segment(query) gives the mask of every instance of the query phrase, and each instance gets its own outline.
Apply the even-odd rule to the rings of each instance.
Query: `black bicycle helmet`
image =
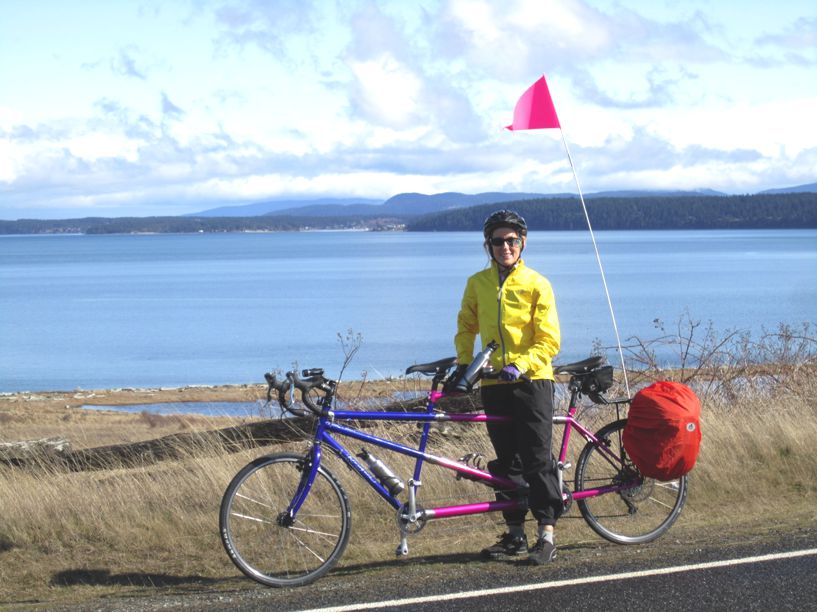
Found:
[[[522,236],[526,236],[527,232],[527,225],[525,219],[515,211],[503,209],[495,212],[490,215],[485,219],[483,227],[483,232],[485,239],[489,238],[494,230],[499,227],[509,227],[516,230]]]

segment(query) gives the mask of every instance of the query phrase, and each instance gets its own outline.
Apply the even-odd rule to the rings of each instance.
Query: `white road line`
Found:
[[[532,584],[479,590],[439,595],[418,597],[367,603],[362,603],[306,610],[302,612],[348,612],[356,610],[381,609],[391,607],[450,601],[462,599],[541,590],[611,581],[615,581],[732,566],[817,555],[817,548],[803,550],[770,554],[743,558],[631,572]]]

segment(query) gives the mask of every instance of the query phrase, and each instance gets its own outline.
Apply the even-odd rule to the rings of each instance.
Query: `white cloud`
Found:
[[[404,126],[415,120],[418,107],[418,99],[421,92],[422,82],[414,73],[387,53],[375,59],[353,63],[351,68],[356,78],[359,89],[356,94],[356,101],[359,107],[374,120],[393,126]]]
[[[16,178],[18,171],[16,165],[14,152],[11,144],[9,141],[0,139],[0,182],[11,183]]]
[[[468,33],[472,40],[481,40],[487,48],[502,43],[501,39],[503,32],[499,24],[500,20],[495,10],[496,6],[484,1],[477,2],[472,0],[454,0],[448,5],[449,19],[457,24],[463,31]]]
[[[138,150],[144,143],[138,140],[133,140],[122,135],[113,133],[89,132],[66,140],[56,146],[62,146],[69,150],[71,154],[78,158],[91,162],[104,158],[120,158],[130,162],[138,161]]]
[[[653,116],[649,123],[650,130],[679,147],[685,147],[697,145],[725,150],[754,149],[769,157],[775,157],[783,148],[790,157],[817,144],[817,123],[807,119],[817,106],[817,98],[797,100],[780,100],[757,104],[746,103],[734,105],[711,106],[675,110],[668,122],[665,115]]]
[[[282,194],[388,197],[399,191],[570,190],[572,181],[557,132],[504,133],[518,96],[542,73],[546,74],[585,188],[686,187],[744,191],[814,181],[817,124],[810,118],[817,103],[817,80],[813,79],[817,10],[802,2],[772,7],[692,0],[688,3],[641,3],[634,0],[511,0],[502,3],[474,0],[420,0],[410,3],[304,2],[200,1],[190,8],[170,6],[142,12],[127,4],[108,4],[101,23],[85,26],[88,8],[81,4],[71,10],[73,46],[54,27],[44,36],[0,40],[25,62],[0,62],[0,81],[16,84],[0,91],[0,174],[6,202],[19,206],[51,199],[92,206],[116,203],[186,202],[196,210],[201,199],[267,198]],[[17,8],[36,23],[35,9]]]
[[[510,4],[506,14],[509,33],[516,30],[550,37],[555,35],[558,45],[562,47],[590,47],[594,49],[608,48],[612,41],[609,28],[600,14],[585,3],[568,0],[522,0],[519,2]]]

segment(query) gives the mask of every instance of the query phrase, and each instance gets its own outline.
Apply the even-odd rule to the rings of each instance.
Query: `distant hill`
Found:
[[[390,231],[406,229],[410,231],[479,231],[486,216],[496,209],[496,202],[474,206],[454,208],[425,215],[372,215],[354,216],[264,215],[249,217],[180,217],[104,218],[0,221],[0,234],[82,233],[87,234],[253,232],[299,231],[318,229],[348,229]],[[729,196],[595,197],[587,200],[587,208],[594,227],[599,230],[796,228],[817,228],[817,193],[794,193]],[[532,230],[585,230],[586,222],[576,196],[567,198],[545,198],[521,200],[506,203],[525,217]],[[374,206],[380,211],[385,206]]]
[[[419,216],[454,209],[490,204],[497,204],[547,198],[578,198],[577,194],[565,193],[547,194],[519,192],[487,192],[476,194],[466,194],[455,192],[446,192],[437,194],[401,193],[384,201],[360,198],[279,199],[242,205],[219,207],[183,216],[188,217],[249,217],[265,215],[278,215],[304,217]],[[722,196],[726,194],[712,190],[684,191],[637,190],[623,190],[584,194],[586,199],[613,197],[625,197],[638,198],[647,197]]]
[[[817,193],[817,182],[808,184],[784,188],[772,189],[759,192],[762,194],[772,194],[795,193]]]
[[[578,194],[564,193],[545,194],[520,192],[487,192],[476,194],[466,194],[455,192],[445,192],[436,194],[404,193],[393,196],[380,205],[362,204],[344,204],[332,203],[322,204],[312,203],[292,208],[280,209],[263,214],[272,215],[311,216],[330,216],[334,217],[371,215],[380,216],[412,217],[486,204],[500,205],[506,203],[533,200],[567,198],[578,198]],[[608,191],[586,194],[585,199],[625,197],[634,198],[657,197],[720,196],[727,195],[713,190],[685,191],[660,191],[629,190],[625,191]]]
[[[650,191],[638,190],[626,190],[598,192],[589,194],[584,194],[585,199],[608,198],[637,198],[670,197],[684,197],[705,196],[718,197],[727,196],[728,194],[714,190],[708,189],[702,189],[700,190],[687,191],[681,190],[654,190]]]
[[[383,209],[393,214],[410,215],[420,215],[452,209],[489,204],[497,204],[514,201],[518,201],[548,197],[544,194],[489,192],[471,195],[454,192],[448,192],[430,195],[415,193],[404,193],[389,198],[383,205]]]
[[[340,207],[360,205],[381,205],[384,201],[375,199],[359,198],[320,198],[316,199],[277,199],[241,205],[219,207],[185,215],[187,217],[244,217],[259,216],[277,212],[284,214],[287,209],[294,209],[301,210],[306,207],[315,206],[336,206]]]
[[[542,194],[514,193],[482,193],[472,195],[452,192],[428,195],[417,193],[405,193],[396,195],[381,203],[373,204],[361,204],[355,203],[347,204],[336,202],[314,202],[307,204],[301,203],[296,207],[279,209],[263,214],[272,215],[313,216],[400,216],[415,216],[489,203],[499,203],[549,197],[565,197],[570,194],[561,194],[550,196]]]
[[[210,209],[198,214],[173,217],[98,217],[44,220],[34,219],[0,220],[0,234],[91,233],[155,233],[274,231],[295,231],[307,229],[346,229],[443,231],[450,230],[478,230],[487,213],[499,206],[513,207],[521,212],[538,229],[581,229],[585,223],[578,213],[577,194],[550,194],[487,192],[473,195],[451,192],[436,194],[403,193],[383,201],[357,198],[283,199]],[[753,195],[728,196],[712,190],[684,191],[610,191],[585,194],[593,224],[597,229],[776,228],[817,228],[817,183],[769,190]]]
[[[346,205],[332,204],[316,204],[284,209],[267,213],[263,216],[286,216],[309,217],[365,217],[380,216],[384,215],[382,203],[376,205],[370,204],[350,204]]]

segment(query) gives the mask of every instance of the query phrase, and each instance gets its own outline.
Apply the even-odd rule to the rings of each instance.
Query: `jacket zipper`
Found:
[[[497,266],[499,284],[499,288],[497,300],[498,304],[498,311],[497,328],[500,342],[502,358],[502,364],[504,368],[507,365],[504,338],[502,331],[502,311],[503,305],[502,300],[504,283],[510,274],[510,271],[503,281],[501,276],[501,272]]]

